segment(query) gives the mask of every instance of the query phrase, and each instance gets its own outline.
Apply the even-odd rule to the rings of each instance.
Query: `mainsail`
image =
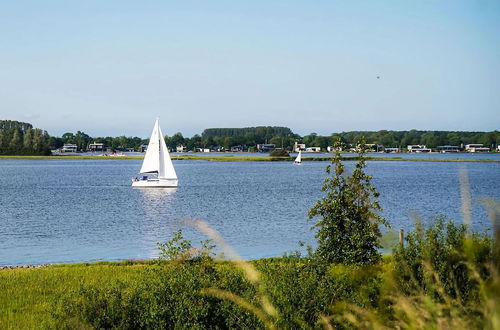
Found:
[[[141,173],[157,173],[158,178],[177,179],[177,176],[174,168],[167,148],[164,139],[159,123],[159,119],[157,119],[154,126],[146,152],[140,172]]]
[[[294,163],[299,164],[301,163],[301,150],[299,150],[299,152],[294,162]]]

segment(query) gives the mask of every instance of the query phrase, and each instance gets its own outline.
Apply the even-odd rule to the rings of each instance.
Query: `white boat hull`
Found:
[[[138,181],[133,180],[132,183],[132,187],[146,188],[165,187],[177,187],[178,185],[178,179],[148,179],[146,180],[136,180]]]

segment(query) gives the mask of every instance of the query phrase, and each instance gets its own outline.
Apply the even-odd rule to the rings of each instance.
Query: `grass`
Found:
[[[270,161],[280,161],[291,162],[295,159],[292,157],[246,156],[203,156],[191,155],[179,156],[171,155],[172,159],[177,160],[194,160],[228,162]],[[20,156],[16,155],[10,156],[1,154],[0,159],[62,159],[95,160],[120,160],[143,159],[143,156],[80,156],[76,155],[62,156]],[[488,159],[449,159],[417,158],[387,157],[378,157],[368,156],[364,158],[368,161],[398,161],[421,162],[500,162],[500,160]],[[302,160],[306,162],[313,161],[330,161],[332,157],[303,157]],[[357,156],[345,156],[344,161],[353,161],[357,160]]]
[[[111,281],[131,281],[140,277],[143,267],[156,267],[150,262],[137,262],[125,261],[123,262],[114,262],[82,264],[53,265],[40,268],[17,268],[0,270],[0,329],[20,329],[55,328],[55,323],[52,313],[55,302],[71,288],[76,288],[83,284],[94,285]]]

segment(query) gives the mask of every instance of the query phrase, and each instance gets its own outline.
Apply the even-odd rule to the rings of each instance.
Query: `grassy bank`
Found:
[[[195,160],[210,161],[231,162],[268,161],[280,161],[291,162],[295,159],[292,157],[246,156],[203,156],[191,155],[179,156],[171,155],[172,159],[177,160]],[[66,156],[8,156],[2,155],[0,159],[56,159],[103,160],[119,160],[142,159],[144,158],[141,156],[80,156],[76,155]],[[372,161],[398,161],[421,162],[500,162],[500,160],[486,159],[454,159],[414,158],[390,157],[381,157],[367,156],[365,160]],[[330,161],[332,157],[303,157],[302,161],[306,162],[315,161]],[[354,161],[358,158],[354,156],[345,156],[343,160],[350,161]]]
[[[20,268],[0,270],[0,329],[21,329],[52,328],[56,326],[53,312],[58,300],[69,291],[73,290],[83,284],[92,285],[114,281],[132,281],[140,276],[140,268],[148,264],[125,263],[107,263],[60,265],[55,265],[39,268]]]

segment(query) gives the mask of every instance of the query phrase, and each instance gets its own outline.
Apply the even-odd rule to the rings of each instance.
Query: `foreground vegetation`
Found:
[[[296,253],[286,257],[242,262],[221,261],[212,258],[207,248],[194,252],[191,246],[178,239],[169,245],[171,260],[132,261],[50,266],[42,268],[0,270],[0,328],[69,328],[73,329],[108,328],[130,329],[143,328],[328,328],[408,328],[419,329],[442,328],[479,329],[500,329],[500,291],[498,241],[483,233],[471,233],[465,226],[439,220],[427,229],[420,225],[408,236],[404,246],[396,246],[393,254],[371,265],[324,264],[317,259]]]

